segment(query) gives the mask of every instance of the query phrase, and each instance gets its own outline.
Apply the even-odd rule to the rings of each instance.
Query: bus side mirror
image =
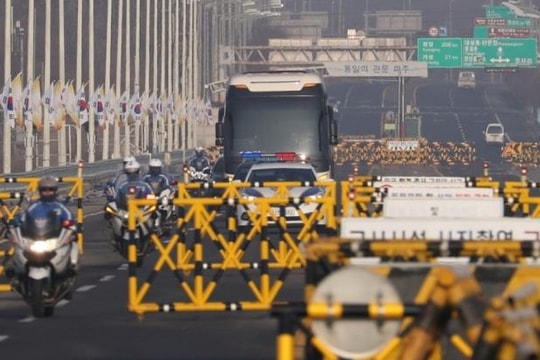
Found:
[[[224,141],[223,132],[223,123],[224,109],[220,107],[218,115],[218,120],[215,124],[215,145],[218,146],[223,146]]]
[[[331,127],[329,128],[330,134],[330,145],[337,145],[338,143],[338,129],[337,122],[334,118],[334,110],[332,106],[328,106],[329,126]]]

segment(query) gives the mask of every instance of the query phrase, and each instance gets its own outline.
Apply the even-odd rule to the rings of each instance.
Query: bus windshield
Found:
[[[323,112],[322,103],[320,98],[308,96],[269,96],[266,92],[264,96],[250,96],[239,99],[229,105],[229,112],[231,124],[231,141],[229,151],[236,153],[248,150],[259,150],[265,152],[288,151],[306,154],[312,154],[321,152],[321,135],[326,136],[326,134],[320,134],[320,130],[326,128],[320,124]]]

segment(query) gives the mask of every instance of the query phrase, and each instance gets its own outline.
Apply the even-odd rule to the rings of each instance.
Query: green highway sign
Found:
[[[427,62],[429,68],[445,68],[462,67],[462,38],[419,38],[417,41],[417,60],[423,62]]]
[[[530,28],[532,27],[532,23],[531,19],[517,18],[513,19],[507,19],[506,22],[507,26],[511,28]]]
[[[515,14],[507,7],[502,5],[498,5],[494,6],[485,6],[485,12],[486,18],[499,18],[512,19],[516,18]]]
[[[499,67],[537,67],[537,40],[534,38],[419,38],[417,41],[417,61],[427,62],[429,68],[481,68],[488,67],[492,68]]]
[[[537,40],[532,38],[518,39],[520,38],[493,38],[485,39],[463,38],[463,63],[462,67],[466,68],[483,67],[535,67],[537,64]]]

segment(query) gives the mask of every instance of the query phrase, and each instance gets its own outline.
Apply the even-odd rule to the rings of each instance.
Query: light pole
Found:
[[[448,37],[452,37],[453,35],[453,28],[452,24],[453,20],[453,4],[455,0],[450,0],[449,3],[449,14],[448,33]],[[449,80],[452,81],[453,79],[453,71],[451,67],[449,70]]]

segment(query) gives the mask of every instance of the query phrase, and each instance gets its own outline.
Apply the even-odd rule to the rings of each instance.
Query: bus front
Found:
[[[337,126],[332,126],[332,113],[326,103],[326,95],[324,87],[318,76],[310,73],[304,81],[291,81],[291,76],[272,76],[263,80],[258,73],[259,79],[249,81],[232,78],[228,90],[224,109],[220,113],[219,123],[216,127],[216,140],[222,139],[225,172],[230,176],[242,161],[242,153],[256,151],[267,153],[285,152],[294,153],[313,165],[320,179],[331,178],[332,160],[331,145],[337,142]]]

